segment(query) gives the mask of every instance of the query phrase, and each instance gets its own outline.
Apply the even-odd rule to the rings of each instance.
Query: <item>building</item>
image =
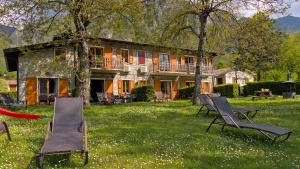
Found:
[[[191,85],[194,81],[194,75],[196,59],[196,51],[187,49],[170,48],[161,46],[101,38],[97,39],[90,38],[88,42],[91,53],[90,59],[91,69],[91,101],[96,100],[96,92],[102,92],[111,93],[115,95],[129,94],[135,85],[146,84],[153,85],[156,92],[161,92],[169,96],[173,99],[177,98],[178,89]],[[8,71],[17,71],[17,83],[18,99],[21,101],[27,101],[28,104],[38,104],[42,95],[68,96],[74,91],[75,85],[74,71],[78,66],[78,57],[77,44],[76,40],[56,38],[51,42],[6,49],[4,51]],[[215,55],[210,53],[202,66],[203,73],[202,92],[207,93],[212,92],[213,69],[211,56]]]
[[[247,70],[245,71],[235,71],[230,68],[225,68],[223,69],[219,69],[215,70],[215,78],[214,84],[218,85],[223,84],[230,84],[235,83],[237,82],[240,86],[244,86],[249,82],[253,82],[254,80],[254,73],[251,72]],[[236,79],[237,77],[237,81]]]
[[[17,91],[17,80],[7,80],[8,84],[8,91]]]

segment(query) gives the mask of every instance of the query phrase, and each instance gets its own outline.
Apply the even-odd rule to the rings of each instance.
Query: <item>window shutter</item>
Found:
[[[129,88],[129,92],[130,94],[135,85],[134,80],[130,80]]]
[[[69,83],[67,79],[59,79],[59,96],[68,96],[69,90]]]
[[[133,57],[134,53],[134,51],[135,50],[131,49],[129,51],[129,63],[132,64],[133,64],[133,59],[134,55]]]
[[[27,78],[26,81],[26,101],[28,105],[33,105],[37,103],[37,79],[35,78]]]
[[[176,81],[172,81],[172,99],[173,99],[177,98],[178,90],[178,82]]]
[[[122,80],[118,80],[118,92],[120,96],[122,93]]]
[[[105,92],[108,93],[113,93],[113,80],[105,80]]]
[[[161,91],[160,88],[160,81],[159,80],[155,80],[154,83],[154,88],[155,92],[157,92]]]

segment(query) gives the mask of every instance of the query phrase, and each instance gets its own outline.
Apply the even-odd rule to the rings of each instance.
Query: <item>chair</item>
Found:
[[[41,93],[39,96],[39,104],[41,104],[43,102],[47,104],[50,104],[48,100],[48,95],[46,94]]]
[[[0,95],[0,100],[2,101],[3,105],[9,107],[24,108],[26,107],[26,104],[21,104],[17,102],[17,101],[12,98],[11,98],[9,94],[3,94],[5,93],[1,94]]]
[[[208,96],[210,95],[205,94],[201,94],[200,97],[200,101],[202,105],[199,110],[197,114],[195,115],[198,116],[203,108],[206,107],[207,111],[206,114],[208,115],[210,111],[216,111],[216,109],[213,102],[211,101],[211,97]],[[249,116],[250,113],[252,113],[252,117],[253,117],[257,114],[258,110],[254,110],[247,108],[236,108],[232,107],[234,113],[242,114],[244,116]],[[217,96],[215,97],[219,97],[221,96]]]
[[[96,93],[97,95],[98,100],[100,104],[104,104],[105,102],[105,100],[104,93]]]
[[[115,99],[113,94],[111,93],[107,93],[107,104],[111,104],[110,105],[115,103]]]
[[[288,129],[283,128],[266,124],[259,124],[252,122],[250,119],[246,118],[247,122],[244,122],[238,119],[235,115],[230,104],[228,102],[226,98],[227,97],[213,97],[211,98],[216,108],[219,113],[219,115],[215,118],[213,120],[208,127],[206,131],[208,132],[210,128],[213,124],[222,124],[222,130],[223,132],[225,126],[235,127],[236,128],[240,129],[244,128],[253,129],[258,131],[262,133],[263,135],[272,140],[272,144],[276,142],[278,138],[282,136],[286,136],[285,138],[280,141],[284,141],[287,140],[290,136],[292,132]],[[221,122],[217,122],[217,120],[221,120]]]
[[[73,152],[81,152],[84,156],[84,164],[88,163],[87,135],[87,129],[86,124],[84,120],[83,113],[83,102],[82,98],[71,98],[64,97],[66,98],[55,98],[53,119],[49,122],[45,138],[44,144],[37,156],[37,163],[38,167],[43,168],[44,156],[48,155],[69,154]]]
[[[154,97],[155,102],[158,101],[164,101],[165,99],[165,98],[162,93],[163,92],[155,92],[155,99]]]
[[[9,131],[8,126],[5,122],[1,122],[0,125],[0,134],[5,133],[6,133],[9,141],[11,141],[11,139]]]

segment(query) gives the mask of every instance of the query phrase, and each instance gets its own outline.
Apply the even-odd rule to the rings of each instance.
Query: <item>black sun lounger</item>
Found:
[[[6,133],[9,141],[11,141],[10,133],[9,132],[8,125],[4,122],[0,122],[0,134],[5,133]]]
[[[200,101],[202,105],[199,110],[197,114],[195,115],[198,116],[200,114],[201,110],[205,107],[207,110],[206,114],[208,115],[210,111],[217,111],[215,106],[213,102],[212,102],[210,97],[206,94],[201,94],[200,97]],[[248,118],[251,113],[251,117],[253,117],[257,114],[258,110],[254,110],[246,108],[236,108],[232,107],[233,112],[236,113],[237,113],[248,116]],[[215,96],[218,97],[220,96]]]
[[[272,140],[272,144],[276,142],[279,137],[284,136],[286,137],[280,141],[284,141],[288,139],[292,132],[288,129],[270,125],[266,124],[258,124],[254,123],[248,119],[247,118],[247,122],[244,122],[238,119],[233,112],[232,108],[231,107],[226,98],[227,97],[213,97],[211,98],[219,114],[210,124],[206,131],[208,132],[212,124],[222,124],[222,132],[225,126],[228,126],[238,128],[238,129],[245,128],[257,130],[263,134],[265,136]],[[221,120],[221,122],[217,122],[217,120]]]
[[[26,104],[21,104],[17,102],[17,101],[12,98],[11,98],[9,94],[0,94],[0,101],[2,101],[2,104],[5,106],[10,107],[21,108],[25,108],[26,106]]]
[[[41,168],[43,168],[44,155],[48,155],[69,154],[73,152],[78,152],[84,154],[84,164],[88,163],[87,135],[87,129],[86,124],[84,120],[83,113],[83,102],[82,98],[56,98],[54,106],[54,113],[53,120],[49,122],[46,135],[44,144],[39,153],[37,157],[37,165]]]

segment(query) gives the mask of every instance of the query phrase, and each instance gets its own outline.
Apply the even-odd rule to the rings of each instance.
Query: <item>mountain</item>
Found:
[[[9,36],[10,36],[17,30],[14,28],[9,26],[1,25],[0,26],[0,33],[4,33],[8,35]]]
[[[296,32],[296,31],[300,31],[300,17],[288,16],[284,16],[286,17],[283,17],[275,19],[275,24],[276,28],[277,28],[287,33]]]

